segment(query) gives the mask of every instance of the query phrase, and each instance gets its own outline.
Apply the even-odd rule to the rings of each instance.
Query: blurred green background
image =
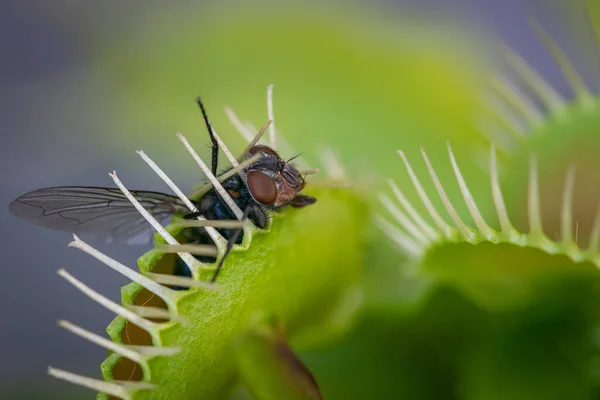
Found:
[[[314,166],[321,166],[318,155],[324,145],[336,150],[350,177],[378,213],[377,191],[387,191],[386,180],[392,177],[419,210],[423,211],[396,150],[403,149],[438,209],[442,206],[428,177],[418,149],[423,146],[460,215],[472,225],[448,161],[446,143],[451,143],[462,171],[485,217],[494,215],[487,170],[489,138],[483,129],[489,113],[489,77],[505,67],[495,47],[502,40],[521,54],[569,100],[573,96],[555,64],[527,24],[531,17],[544,23],[594,90],[598,82],[598,47],[581,1],[507,1],[445,0],[374,2],[189,1],[73,2],[62,0],[49,3],[40,1],[4,2],[1,6],[3,59],[0,68],[3,91],[0,118],[5,144],[2,148],[2,197],[4,204],[26,191],[40,187],[70,184],[111,185],[106,173],[116,169],[129,187],[165,190],[133,151],[143,149],[183,187],[189,189],[202,178],[174,134],[183,131],[203,156],[210,154],[195,96],[202,95],[216,130],[236,153],[245,145],[227,119],[222,107],[229,104],[241,118],[259,126],[266,122],[266,86],[275,83],[275,123],[278,131]],[[511,247],[456,245],[440,249],[428,260],[435,277],[406,276],[406,259],[380,232],[367,232],[370,242],[365,270],[366,305],[355,330],[340,343],[299,355],[314,372],[326,399],[402,398],[409,399],[598,399],[598,275],[591,265],[576,265],[567,259]],[[4,362],[0,366],[0,398],[79,398],[93,394],[44,377],[47,364],[97,377],[104,352],[54,327],[58,318],[70,319],[95,332],[103,332],[111,316],[93,304],[74,302],[78,295],[54,276],[56,268],[69,267],[83,280],[115,300],[124,281],[101,268],[87,267],[88,259],[65,248],[69,235],[39,230],[2,212],[5,277],[0,285],[0,299],[8,314],[0,329]],[[596,149],[598,115],[594,108],[582,119],[552,122],[536,140],[517,143],[512,153],[503,154],[503,186],[515,225],[526,228],[524,211],[528,152],[541,152],[544,194],[544,217],[556,234],[564,170],[576,160],[583,175],[576,192],[576,218],[589,233],[599,196]],[[106,247],[109,254],[132,265],[145,248]]]

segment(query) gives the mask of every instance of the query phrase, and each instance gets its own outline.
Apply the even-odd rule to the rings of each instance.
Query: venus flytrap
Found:
[[[237,352],[242,351],[245,362],[251,361],[236,339],[240,334],[246,337],[268,321],[275,321],[286,333],[286,340],[295,348],[330,340],[348,329],[362,298],[358,282],[362,261],[362,232],[368,213],[359,195],[349,188],[313,188],[319,203],[304,209],[287,209],[270,217],[266,228],[260,229],[243,217],[243,213],[220,183],[234,174],[243,174],[249,163],[244,156],[235,159],[213,129],[218,144],[234,168],[218,177],[214,175],[182,134],[176,135],[209,180],[211,186],[200,188],[194,195],[205,193],[213,186],[238,219],[233,221],[211,221],[199,216],[194,220],[175,220],[165,228],[136,198],[114,172],[110,174],[115,184],[155,231],[155,248],[139,259],[139,273],[97,250],[76,236],[69,246],[82,250],[112,269],[130,279],[132,283],[122,288],[122,305],[115,304],[62,270],[58,273],[93,300],[118,315],[107,329],[111,341],[68,322],[59,322],[62,327],[108,350],[109,354],[101,368],[105,381],[100,381],[53,369],[48,372],[58,378],[99,391],[99,398],[143,399],[200,398],[226,398],[240,387]],[[216,264],[224,257],[227,241],[216,228],[243,228],[243,243],[234,246],[226,259],[217,283],[211,283]],[[278,142],[273,124],[272,85],[267,94],[269,121],[254,135],[247,135],[247,124],[239,131],[252,145],[264,140],[262,136],[270,126],[269,144],[274,147]],[[139,150],[140,156],[181,200],[190,212],[197,212],[196,206],[148,155]],[[205,228],[214,242],[214,246],[187,244],[181,230],[194,226]],[[342,167],[332,154],[326,154],[323,162],[332,180],[345,179]],[[181,258],[191,271],[191,277],[171,275],[176,258]],[[194,254],[217,258],[214,264],[199,261]],[[173,285],[187,290],[174,290]]]
[[[565,149],[577,146],[578,141],[583,143],[582,135],[587,135],[586,131],[597,124],[598,108],[598,97],[587,85],[570,59],[547,31],[538,23],[533,21],[532,28],[555,61],[571,90],[573,99],[566,98],[522,57],[506,45],[501,45],[501,53],[509,70],[497,74],[490,79],[489,115],[485,117],[481,130],[498,148],[502,162],[512,165],[508,170],[518,170],[525,164],[530,153],[534,152],[544,159],[555,159],[559,162],[566,158],[567,163],[560,166],[564,169],[568,168],[569,156],[565,155]],[[594,18],[590,5],[588,15],[594,24]]]
[[[491,87],[498,101],[491,106],[492,116],[487,122],[490,129],[484,131],[493,143],[510,143],[506,146],[499,146],[499,161],[505,173],[501,178],[505,191],[505,198],[509,209],[513,209],[513,223],[521,229],[534,218],[543,222],[552,241],[564,241],[567,233],[572,232],[578,242],[593,248],[595,227],[594,223],[600,190],[597,184],[599,176],[597,172],[599,167],[596,149],[599,144],[596,133],[600,128],[600,98],[579,72],[576,65],[540,24],[533,22],[533,29],[558,66],[570,90],[570,94],[562,94],[522,57],[507,46],[502,46],[502,53],[509,69],[506,73],[492,78]],[[538,175],[542,212],[535,216],[525,210],[531,188],[526,174],[519,172],[529,168],[531,154],[535,154],[542,168]],[[600,21],[597,7],[591,1],[587,3],[587,16],[596,30]],[[573,169],[577,171],[577,179],[567,182],[574,187],[566,190],[556,183],[559,176],[562,181],[565,173]],[[573,213],[570,218],[573,227],[568,229],[563,206],[565,193],[569,193]]]
[[[560,68],[573,93],[573,100],[566,98],[520,56],[504,45],[502,53],[515,78],[508,74],[498,74],[491,79],[491,114],[487,121],[485,132],[492,143],[489,164],[491,204],[477,204],[464,178],[452,149],[448,148],[449,160],[472,224],[467,224],[456,209],[459,199],[448,196],[426,153],[421,151],[431,181],[443,205],[443,211],[434,206],[404,153],[399,152],[415,189],[429,217],[426,221],[406,198],[406,189],[389,182],[397,203],[382,193],[380,199],[395,223],[378,215],[376,223],[412,261],[426,277],[456,285],[487,306],[509,303],[522,295],[527,278],[554,271],[558,264],[580,263],[584,269],[600,267],[599,243],[600,235],[600,222],[597,151],[597,132],[600,128],[599,98],[587,85],[565,53],[539,24],[534,23],[533,28]],[[593,25],[597,28],[600,20],[590,12]],[[444,211],[449,219],[441,216]]]
[[[534,29],[556,62],[575,95],[572,103],[566,99],[532,67],[525,60],[506,45],[502,46],[502,54],[508,65],[527,86],[535,97],[545,107],[546,111],[540,110],[528,93],[510,79],[500,74],[491,79],[491,88],[503,104],[509,108],[512,112],[510,116],[502,112],[502,108],[493,105],[490,109],[503,127],[496,132],[501,132],[502,136],[515,138],[520,142],[535,138],[539,135],[543,135],[549,124],[557,123],[564,124],[569,123],[577,109],[586,110],[592,110],[596,108],[597,100],[585,83],[567,56],[540,24],[533,22]],[[522,125],[523,129],[515,128]]]
[[[390,180],[390,187],[397,199],[398,205],[383,193],[379,199],[393,218],[392,223],[380,215],[376,217],[376,223],[410,259],[411,264],[420,266],[420,273],[441,282],[449,282],[460,287],[483,304],[494,307],[511,302],[522,294],[520,289],[511,293],[510,284],[534,275],[553,271],[553,263],[540,256],[538,261],[514,270],[515,265],[526,264],[532,248],[558,259],[567,258],[574,263],[581,263],[600,268],[600,254],[597,249],[600,236],[600,212],[596,216],[594,226],[590,233],[591,241],[587,249],[577,245],[572,216],[575,169],[569,169],[566,174],[562,197],[561,228],[560,240],[555,241],[549,238],[544,231],[541,215],[537,160],[533,155],[530,159],[528,200],[529,232],[520,232],[514,227],[509,217],[499,181],[496,151],[493,146],[490,153],[490,187],[500,229],[494,229],[484,218],[464,179],[450,146],[448,146],[449,159],[462,195],[475,226],[470,226],[458,215],[424,150],[422,154],[432,182],[450,219],[450,223],[441,216],[441,211],[435,208],[404,154],[399,151],[414,186],[434,225],[430,224],[407,199],[403,191]],[[505,259],[493,259],[500,248],[504,252]],[[477,260],[481,265],[470,265]],[[467,271],[459,269],[466,266]],[[500,297],[499,289],[504,291]]]

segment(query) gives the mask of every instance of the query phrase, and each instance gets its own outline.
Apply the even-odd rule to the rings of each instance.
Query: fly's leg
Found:
[[[229,238],[225,252],[219,263],[215,272],[211,280],[211,284],[215,282],[221,270],[225,260],[233,247],[235,245],[243,231],[243,227],[238,227],[240,228],[236,228]],[[253,207],[249,206],[244,211],[243,221],[246,222],[249,214],[252,208]]]
[[[207,113],[200,97],[198,97],[197,102],[202,112],[206,127],[209,133],[211,140],[212,145],[211,148],[212,152],[212,156],[211,171],[213,175],[217,176],[218,161],[218,157],[219,147],[215,137],[214,138],[212,127],[208,118]]]
[[[198,217],[202,216],[203,212],[199,211],[194,212],[190,213],[184,215],[183,218],[186,219],[195,219]]]

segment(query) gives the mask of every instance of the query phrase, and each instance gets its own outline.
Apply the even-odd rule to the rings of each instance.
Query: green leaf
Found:
[[[222,398],[231,391],[237,381],[236,366],[230,348],[233,339],[264,321],[265,316],[274,316],[281,322],[292,345],[296,348],[304,348],[332,340],[349,329],[354,312],[360,304],[361,294],[359,280],[363,263],[363,231],[368,215],[366,207],[357,194],[347,189],[314,189],[308,193],[318,198],[317,204],[301,209],[286,209],[280,217],[276,215],[268,232],[256,232],[246,243],[248,249],[236,248],[227,259],[218,282],[219,290],[195,289],[174,293],[173,311],[183,321],[162,323],[151,336],[153,346],[178,347],[182,350],[174,356],[150,358],[142,368],[144,381],[156,384],[156,390],[134,392],[133,399],[187,398],[191,397]],[[174,257],[163,257],[156,249],[140,259],[140,270],[146,272],[153,271],[155,267],[164,268],[161,262],[173,263]],[[121,358],[109,357],[103,365],[106,379],[126,379],[128,370],[120,377],[111,372]],[[108,330],[114,341],[122,342],[123,331],[130,323],[124,324],[118,317]],[[135,284],[131,284],[124,292],[124,303],[134,303],[142,288]],[[206,279],[213,275],[209,267],[202,275]]]

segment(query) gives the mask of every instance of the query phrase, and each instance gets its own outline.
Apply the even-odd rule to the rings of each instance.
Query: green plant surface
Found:
[[[416,399],[593,399],[598,397],[598,298],[600,218],[596,216],[598,189],[597,131],[600,126],[598,96],[588,88],[550,37],[540,27],[536,28],[573,89],[573,98],[563,96],[513,52],[505,49],[504,57],[518,79],[491,78],[491,87],[502,103],[516,113],[516,121],[492,109],[492,117],[502,128],[483,158],[478,150],[487,140],[473,124],[482,114],[481,59],[463,48],[449,44],[443,30],[413,26],[388,31],[350,14],[339,17],[311,4],[296,14],[265,6],[237,8],[208,8],[200,15],[175,11],[148,28],[142,28],[102,53],[94,73],[107,75],[115,82],[114,123],[132,133],[131,139],[174,131],[196,131],[200,122],[189,103],[199,91],[217,105],[237,94],[232,104],[241,116],[265,115],[253,99],[266,83],[277,81],[278,105],[277,129],[285,130],[298,150],[325,142],[334,143],[350,166],[352,182],[368,176],[370,193],[338,189],[310,189],[320,202],[304,210],[286,210],[283,216],[274,218],[268,232],[257,232],[232,254],[220,279],[221,291],[194,289],[182,294],[168,307],[186,320],[163,323],[144,344],[183,350],[171,357],[153,357],[138,368],[129,363],[124,374],[158,386],[153,390],[133,390],[133,398],[217,398],[248,399],[259,391],[276,398],[287,376],[268,385],[273,360],[261,345],[244,347],[273,315],[283,325],[289,344],[315,375],[325,399],[399,398]],[[173,257],[155,250],[140,259],[142,273],[172,268]],[[112,352],[102,366],[105,380],[122,376],[124,358]],[[134,327],[118,317],[108,329],[111,338],[119,344]],[[125,305],[145,301],[141,287],[135,283],[122,290]],[[394,177],[390,190],[373,199],[386,176]],[[592,25],[598,35],[598,8],[589,1]],[[367,221],[374,208],[379,232],[374,232]],[[219,133],[225,117],[212,112]],[[208,268],[194,278],[206,280],[213,271]],[[404,169],[394,150],[401,149]],[[263,369],[251,370],[254,359]],[[423,162],[416,162],[421,145]],[[356,312],[364,295],[362,313]]]
[[[599,300],[598,271],[582,269],[567,263],[560,272],[552,272],[530,280],[533,296],[517,305],[494,316],[490,328],[473,349],[464,372],[464,379],[461,389],[461,399],[523,399],[540,398],[556,400],[565,399],[596,399],[600,389],[597,372],[597,365],[599,353],[597,331],[600,316],[597,305]]]
[[[182,351],[170,357],[151,358],[142,368],[144,381],[155,384],[156,390],[134,392],[132,399],[153,398],[222,398],[235,387],[237,376],[231,345],[238,335],[274,316],[284,328],[293,348],[304,348],[333,340],[348,330],[361,298],[359,280],[363,263],[363,231],[367,218],[366,208],[359,196],[347,189],[313,189],[310,193],[318,198],[316,205],[301,209],[290,209],[275,217],[268,232],[255,232],[250,240],[228,256],[218,282],[219,290],[195,289],[175,293],[173,307],[175,313],[184,319],[185,323],[168,322],[160,325],[152,335],[153,346],[180,347]],[[140,259],[140,271],[149,272],[163,259],[159,250],[154,250]],[[115,342],[122,342],[123,319],[118,317],[107,330]],[[121,358],[110,356],[103,366],[105,379],[114,379],[113,370]],[[134,304],[136,294],[143,288],[132,283],[124,292],[124,303]],[[209,279],[214,271],[208,267],[201,275],[200,279]]]
[[[515,225],[520,230],[526,229],[528,219],[527,202],[529,183],[528,171],[531,157],[535,155],[540,166],[539,179],[541,206],[541,219],[548,236],[554,240],[560,239],[564,185],[567,174],[574,174],[572,209],[572,229],[576,231],[578,244],[584,248],[594,240],[589,234],[593,231],[600,193],[598,185],[600,163],[595,150],[600,144],[596,133],[600,128],[600,100],[591,83],[597,75],[596,69],[593,77],[587,76],[574,50],[583,50],[586,57],[596,59],[600,42],[588,32],[580,32],[582,26],[592,25],[596,30],[600,21],[596,2],[590,2],[577,13],[565,5],[565,20],[572,32],[581,33],[581,37],[572,38],[573,46],[565,48],[539,23],[533,22],[532,28],[562,74],[569,91],[559,91],[555,83],[549,81],[528,64],[528,59],[505,47],[502,52],[508,68],[494,76],[491,81],[491,89],[500,101],[492,109],[497,126],[496,137],[500,143],[512,143],[501,152],[501,180],[507,205]],[[590,61],[591,66],[596,66],[596,61]],[[488,210],[488,216],[494,213]]]
[[[599,353],[596,334],[600,316],[597,307],[600,291],[597,271],[582,270],[565,263],[560,273],[555,272],[526,279],[530,290],[530,297],[498,310],[483,308],[453,285],[442,283],[431,287],[428,294],[403,314],[373,311],[365,314],[350,334],[329,348],[303,352],[302,359],[318,378],[323,398],[354,400],[369,398],[378,399],[398,398],[417,399],[479,400],[488,399],[595,399],[598,393],[597,362]]]
[[[276,322],[271,322],[244,333],[237,338],[234,345],[236,358],[236,363],[241,379],[252,394],[252,397],[258,400],[274,400],[283,398],[293,400],[321,400],[322,398],[315,380],[311,373],[300,361],[286,343],[284,333]]]
[[[456,178],[449,180],[442,177],[439,158],[422,151],[426,174],[414,167],[414,158],[400,152],[413,188],[391,182],[391,196],[382,195],[381,200],[392,219],[378,217],[377,222],[407,259],[399,262],[405,276],[421,283],[425,298],[435,299],[441,288],[447,288],[477,310],[469,322],[477,330],[462,347],[452,342],[453,335],[444,330],[438,338],[436,331],[463,320],[452,313],[455,303],[447,302],[437,317],[448,316],[450,321],[429,326],[424,332],[410,333],[403,339],[409,342],[432,337],[422,355],[427,360],[421,369],[419,356],[409,356],[415,374],[412,382],[387,387],[386,397],[470,399],[592,399],[598,396],[598,303],[600,218],[597,211],[599,198],[598,181],[597,133],[599,126],[598,97],[586,84],[563,51],[539,25],[533,26],[557,62],[572,90],[573,98],[564,97],[529,66],[524,59],[506,48],[503,56],[519,78],[509,81],[498,75],[492,79],[492,89],[514,113],[514,117],[500,116],[502,139],[497,150],[493,139],[487,162],[490,181],[484,185],[489,194],[483,195],[473,190],[481,182],[468,180],[463,173],[466,163],[449,148],[448,161]],[[411,320],[406,326],[397,327],[396,336],[408,333],[418,322],[409,319],[420,314],[421,297],[402,313],[386,313],[391,321]],[[465,219],[448,187],[458,187],[471,218]],[[388,370],[403,371],[403,360],[397,360],[395,365],[384,367],[382,388],[391,378]],[[409,190],[417,194],[427,212],[423,214],[415,208]],[[433,202],[426,187],[433,187],[443,206]],[[363,341],[356,349],[343,349],[350,354],[368,351]],[[382,339],[392,328],[387,327],[385,331],[371,334],[380,335],[385,347],[393,344]],[[428,386],[425,375],[441,387],[439,392]],[[391,359],[403,353],[391,351]],[[336,394],[345,389],[335,387]],[[459,353],[450,354],[458,346]]]

